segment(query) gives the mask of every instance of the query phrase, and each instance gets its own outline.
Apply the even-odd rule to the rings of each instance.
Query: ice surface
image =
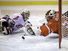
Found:
[[[68,42],[68,38],[62,38],[62,45],[61,49],[57,48],[59,47],[58,42],[59,41],[58,38],[54,38],[54,37],[55,36],[59,36],[55,34],[54,33],[50,34],[46,37],[40,36],[25,36],[25,40],[22,39],[22,35],[23,37],[25,33],[24,32],[22,27],[20,30],[16,30],[18,31],[14,33],[9,35],[4,35],[0,33],[0,51],[68,51],[68,44],[67,46]],[[40,23],[46,22],[47,24],[47,22],[43,20],[45,16],[43,15],[44,11],[42,14],[42,12],[39,13],[37,12],[34,13],[33,11],[33,13],[34,15],[31,14],[31,16],[29,20],[32,24],[33,25],[32,28],[36,34],[37,35],[39,35],[40,34],[39,29],[36,28],[38,27],[42,24]],[[43,10],[41,11],[45,10],[50,10],[48,8],[56,10],[59,10],[55,7],[57,6],[41,6],[43,7],[33,6],[27,6],[28,11],[29,10],[33,10],[34,8],[34,11],[36,7],[38,8],[35,10]],[[12,7],[14,6],[10,7],[12,6],[8,7],[10,6],[4,7],[6,6],[0,8],[2,10],[8,9],[6,10],[17,10],[18,9],[19,10],[23,8],[24,9],[26,8],[24,7],[14,7],[16,6]],[[67,6],[63,6],[63,8],[62,13],[64,13],[67,9],[68,11]],[[53,38],[49,38],[52,37],[53,37]],[[41,15],[39,14],[41,13]]]
[[[5,36],[5,35],[0,35],[0,51],[44,51],[47,50],[48,51],[48,50],[52,50],[52,51],[56,49],[56,50],[58,50],[58,42],[56,38],[54,41],[53,40],[52,41],[50,39],[47,39],[46,37],[43,37],[43,36],[25,36],[25,40],[23,40],[21,37],[22,37],[22,33],[19,33],[19,34],[8,35],[8,36]],[[53,41],[53,42],[52,41]]]
[[[25,36],[25,40],[24,41],[21,37],[23,36],[23,33],[19,33],[17,34],[6,35],[0,34],[0,51],[68,51],[68,47],[67,43],[68,45],[68,40],[65,38],[62,39],[62,48],[60,50],[58,47],[58,38],[54,38],[56,39],[47,37],[39,36]]]

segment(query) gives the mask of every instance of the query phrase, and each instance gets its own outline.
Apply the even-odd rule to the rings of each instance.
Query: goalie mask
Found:
[[[56,12],[53,10],[49,10],[48,12],[47,10],[46,17],[47,21],[53,18],[54,17]]]
[[[51,10],[49,14],[49,16],[55,16],[55,11],[53,10]]]

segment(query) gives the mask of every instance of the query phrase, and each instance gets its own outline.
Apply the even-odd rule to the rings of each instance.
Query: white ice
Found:
[[[54,35],[53,34],[51,35],[52,37],[50,37],[50,35],[46,37],[43,37],[43,36],[25,36],[25,40],[22,39],[22,36],[23,36],[23,32],[20,33],[20,32],[17,32],[17,34],[14,33],[14,34],[11,34],[11,35],[3,35],[3,34],[0,34],[0,51],[68,51],[68,45],[67,44],[68,44],[68,39],[67,38],[64,38],[62,39],[62,46],[60,50],[58,44],[59,43],[58,38],[53,38]],[[52,35],[53,35],[53,36]]]
[[[22,37],[24,34],[24,32],[22,28],[15,33],[14,34],[6,35],[2,35],[4,34],[0,33],[0,51],[68,51],[68,44],[67,46],[68,42],[68,38],[64,38],[63,36],[62,41],[61,49],[59,49],[59,39],[55,37],[58,36],[54,33],[49,34],[47,37],[41,36],[39,36],[40,32],[39,34],[39,29],[36,28],[38,27],[42,24],[40,23],[46,22],[47,24],[47,22],[43,20],[45,16],[44,13],[43,11],[43,13],[41,12],[38,13],[36,10],[34,13],[33,11],[30,17],[30,21],[33,25],[32,28],[36,34],[36,36],[25,36],[25,40],[22,39]],[[27,7],[27,9],[31,9],[30,10],[34,9],[34,11],[36,7],[37,7],[37,11],[38,9],[42,10],[45,10],[46,7],[46,10],[50,10],[48,8],[52,9],[53,8],[54,9],[55,8],[56,11],[57,9],[55,5],[55,7],[48,6],[50,7],[46,6],[48,7],[45,6],[39,7],[35,6],[24,6],[23,9],[25,9]],[[2,9],[6,10],[5,9],[9,10],[7,9],[11,10],[12,8],[12,10],[16,9],[14,10],[19,9],[17,10],[22,9],[22,7],[14,7],[16,6],[12,7],[14,6],[10,7],[6,6],[8,7],[3,8],[5,7],[1,7],[0,9],[4,10]],[[66,9],[67,11],[67,6],[63,6],[63,13]],[[32,15],[33,14],[35,15]]]
[[[62,41],[62,47],[63,48],[59,49],[59,42],[58,38],[56,38],[58,35],[54,33],[52,33],[45,37],[44,36],[40,36],[39,33],[38,29],[36,29],[37,25],[36,27],[37,24],[35,24],[33,29],[36,34],[36,36],[24,36],[25,32],[24,34],[23,28],[20,29],[16,32],[12,34],[8,35],[2,35],[4,34],[0,33],[0,51],[68,51],[68,45],[67,47],[68,42],[67,38],[63,38]],[[25,38],[25,40],[22,39],[22,36],[26,37]],[[35,22],[34,21],[34,23],[35,23]]]

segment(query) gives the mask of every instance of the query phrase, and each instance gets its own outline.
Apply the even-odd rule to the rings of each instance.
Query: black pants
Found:
[[[3,21],[5,22],[2,22],[2,30],[3,32],[5,27],[8,35],[9,34],[9,30],[8,29],[9,25],[7,21]]]

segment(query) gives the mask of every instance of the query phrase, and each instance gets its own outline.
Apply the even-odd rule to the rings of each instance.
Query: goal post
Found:
[[[58,4],[59,16],[59,48],[61,48],[61,44],[62,38],[61,27],[61,23],[62,11],[62,0],[58,0]]]

